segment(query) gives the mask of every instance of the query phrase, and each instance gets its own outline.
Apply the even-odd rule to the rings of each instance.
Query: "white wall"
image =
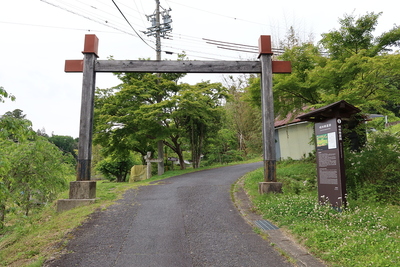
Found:
[[[296,159],[300,159],[312,152],[315,148],[315,146],[309,144],[314,132],[313,124],[308,122],[300,122],[280,127],[275,129],[278,133],[279,138],[277,139],[279,143],[280,153],[280,159],[285,159],[289,158]],[[279,155],[279,153],[276,154]]]

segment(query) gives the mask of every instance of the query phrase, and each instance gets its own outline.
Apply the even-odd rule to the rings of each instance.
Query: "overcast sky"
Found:
[[[15,109],[21,109],[33,123],[34,130],[44,128],[47,134],[78,136],[82,82],[82,74],[64,72],[65,59],[81,59],[85,34],[96,34],[99,39],[99,59],[106,59],[111,56],[119,60],[146,58],[155,59],[154,38],[141,33],[151,26],[145,15],[153,14],[155,7],[155,0],[114,0],[132,27],[131,27],[118,10],[112,0],[13,0],[0,2],[0,85],[16,97],[16,101],[0,103],[0,115]],[[221,0],[204,0],[200,1],[180,0],[160,0],[162,8],[170,11],[173,29],[170,40],[162,40],[162,50],[173,54],[162,53],[162,59],[175,60],[178,53],[185,51],[190,60],[256,60],[257,54],[222,49],[207,43],[206,39],[253,46],[257,46],[259,35],[271,35],[274,46],[285,37],[288,28],[292,26],[304,41],[313,36],[316,43],[322,34],[339,27],[338,19],[343,18],[344,14],[364,15],[368,12],[384,12],[380,18],[376,33],[379,34],[390,29],[396,24],[400,24],[400,18],[398,14],[400,3],[392,0],[372,1],[329,1],[300,1],[296,0],[278,1],[249,0],[243,1]],[[111,74],[98,73],[96,87],[107,88],[117,85],[119,81]],[[222,81],[221,75],[211,75],[191,74],[184,81],[194,84],[203,80]]]

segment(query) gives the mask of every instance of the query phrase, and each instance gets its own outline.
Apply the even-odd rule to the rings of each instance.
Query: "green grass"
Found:
[[[293,180],[306,181],[306,175],[313,175],[311,168],[316,166],[306,161],[293,161],[278,164],[277,175],[278,180],[291,187],[282,194],[258,195],[258,182],[263,181],[263,170],[258,170],[247,175],[245,179],[245,188],[252,197],[254,205],[264,218],[272,221],[279,226],[289,231],[300,243],[304,245],[315,255],[325,261],[331,266],[400,266],[400,206],[382,205],[371,203],[353,203],[349,199],[349,208],[339,213],[328,206],[318,205],[316,190],[311,187],[307,188],[307,183],[293,187]]]
[[[77,208],[61,213],[56,213],[56,202],[43,208],[42,210],[28,217],[19,217],[10,215],[7,223],[8,225],[0,237],[0,266],[41,266],[45,259],[58,252],[64,247],[59,244],[67,242],[69,232],[83,223],[89,215],[98,209],[103,209],[110,205],[121,196],[123,192],[130,188],[136,187],[145,183],[132,184],[124,183],[117,184],[105,181],[101,181],[97,183],[97,196],[96,203],[92,205]],[[67,198],[68,192],[64,192],[60,198]]]
[[[90,214],[97,210],[103,210],[120,198],[126,190],[143,186],[147,186],[151,182],[191,172],[225,166],[228,165],[216,165],[197,169],[191,169],[170,171],[161,176],[154,176],[150,179],[143,181],[132,183],[117,183],[104,180],[97,182],[96,199],[96,203],[92,205],[80,207],[61,213],[56,213],[56,202],[50,204],[46,206],[41,210],[28,217],[8,214],[6,218],[6,227],[0,233],[0,266],[27,266],[31,267],[42,266],[45,260],[60,252],[65,246],[71,237],[69,233],[84,222]],[[68,198],[68,191],[64,191],[58,199],[63,199]],[[262,160],[259,158],[240,163],[248,163]],[[233,163],[231,165],[239,163]]]

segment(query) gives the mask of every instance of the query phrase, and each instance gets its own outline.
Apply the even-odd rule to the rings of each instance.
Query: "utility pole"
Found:
[[[148,28],[148,31],[143,33],[149,36],[154,36],[156,40],[156,60],[161,61],[161,37],[166,38],[167,33],[171,32],[172,30],[171,24],[172,20],[169,14],[170,9],[166,10],[161,7],[159,0],[155,0],[156,2],[156,8],[155,12],[151,15],[146,16],[148,20],[152,23],[152,27]],[[162,175],[164,172],[164,151],[163,140],[159,140],[157,144],[158,152],[158,175]],[[161,15],[163,20],[163,23],[161,23]],[[160,8],[164,9],[160,12]],[[157,74],[159,78],[161,74]],[[157,102],[161,102],[160,98]]]
[[[156,29],[157,29],[155,33],[156,43],[156,60],[161,60],[161,43],[160,26],[160,4],[159,0],[156,0],[156,9],[155,13],[156,17]]]
[[[165,9],[160,6],[160,0],[156,0],[156,9],[152,15],[146,15],[147,19],[151,22],[152,26],[146,29],[149,31],[144,31],[142,32],[148,36],[154,36],[156,40],[156,52],[157,60],[161,60],[161,38],[167,39],[169,37],[166,35],[172,31],[172,27],[171,25],[172,21],[171,17],[169,13],[172,9]]]

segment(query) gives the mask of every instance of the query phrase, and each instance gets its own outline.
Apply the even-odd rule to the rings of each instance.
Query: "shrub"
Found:
[[[54,200],[60,192],[67,187],[66,177],[74,171],[70,166],[64,163],[65,159],[60,150],[55,146],[42,137],[38,137],[29,141],[20,142],[6,141],[1,142],[1,149],[2,155],[0,165],[0,225],[3,222],[6,211],[23,212],[26,217],[31,210]]]
[[[97,163],[96,169],[104,175],[106,179],[112,181],[116,180],[118,182],[125,182],[131,169],[134,164],[134,162],[131,157],[129,157],[121,159],[109,157]]]
[[[278,181],[283,183],[283,191],[286,193],[293,193],[298,194],[302,192],[316,191],[317,181],[316,170],[315,157],[310,157],[301,160],[297,160],[289,159],[282,161],[278,162],[277,167],[277,175]]]
[[[347,186],[349,197],[358,200],[364,200],[387,203],[400,204],[400,135],[391,133],[373,133],[369,135],[367,144],[358,152],[354,152],[346,151],[345,160],[346,168]]]

